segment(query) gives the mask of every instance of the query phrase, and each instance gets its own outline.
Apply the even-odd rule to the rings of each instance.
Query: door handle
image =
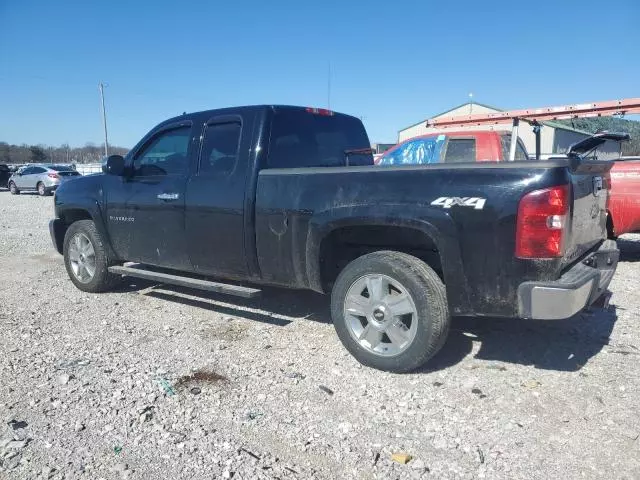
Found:
[[[179,194],[175,193],[161,193],[163,194],[158,194],[157,197],[160,200],[167,201],[171,201],[176,200],[179,198]]]

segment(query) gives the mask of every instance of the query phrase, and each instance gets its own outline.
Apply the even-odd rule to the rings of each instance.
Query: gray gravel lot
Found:
[[[267,290],[261,300],[251,302],[146,283],[125,283],[116,293],[89,294],[78,291],[68,279],[62,260],[50,244],[47,223],[53,212],[52,199],[28,195],[13,196],[0,189],[0,478],[108,479],[315,478],[527,478],[640,478],[640,322],[640,235],[629,235],[618,241],[624,256],[612,285],[612,307],[558,322],[482,319],[456,319],[445,349],[423,371],[408,375],[387,374],[360,366],[341,346],[330,324],[327,299],[311,293]],[[414,457],[407,465],[391,461],[393,453],[406,453]]]

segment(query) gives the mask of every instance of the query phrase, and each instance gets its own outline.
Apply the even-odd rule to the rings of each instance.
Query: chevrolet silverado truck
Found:
[[[467,163],[374,167],[366,130],[357,118],[322,109],[284,106],[253,106],[197,112],[166,120],[151,130],[125,157],[113,155],[105,161],[103,174],[78,178],[61,184],[55,195],[55,218],[49,226],[54,247],[62,254],[69,277],[78,289],[88,292],[106,291],[128,276],[251,298],[260,295],[260,284],[331,293],[331,315],[338,337],[359,362],[382,370],[404,372],[419,368],[444,345],[452,316],[518,317],[532,319],[562,319],[572,316],[607,294],[607,287],[616,269],[619,253],[614,242],[605,238],[609,162],[585,161],[578,156],[553,161],[477,162],[471,157]]]

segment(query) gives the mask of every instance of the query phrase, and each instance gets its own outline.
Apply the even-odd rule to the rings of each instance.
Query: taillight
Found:
[[[515,255],[519,258],[553,258],[562,257],[564,250],[564,238],[568,218],[570,198],[570,190],[568,185],[564,185],[530,192],[521,198],[518,208]]]
[[[334,112],[330,110],[326,109],[320,108],[307,107],[306,110],[309,113],[313,113],[318,115],[329,116],[333,116]]]
[[[48,177],[52,178],[56,179],[54,178],[59,178],[59,175],[58,174],[53,172],[49,172],[48,175]]]

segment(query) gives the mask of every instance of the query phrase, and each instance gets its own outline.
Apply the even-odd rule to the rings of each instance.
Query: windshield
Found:
[[[446,137],[442,135],[431,137],[426,137],[410,140],[387,152],[380,159],[380,165],[408,165],[423,164],[438,163],[440,159],[440,153]]]

